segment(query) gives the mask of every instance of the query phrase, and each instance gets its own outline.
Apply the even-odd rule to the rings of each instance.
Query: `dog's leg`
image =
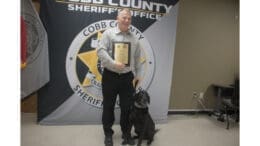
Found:
[[[154,138],[154,136],[158,131],[158,129],[155,129],[155,124],[152,119],[150,115],[148,115],[149,120],[150,122],[148,123],[150,123],[148,128],[149,130],[150,131],[146,134],[148,134],[148,138],[147,145],[149,145],[153,142]]]
[[[139,137],[137,146],[141,146],[143,138],[144,138],[147,128],[147,121],[148,117],[146,114],[144,124],[140,134]]]
[[[147,135],[147,145],[149,146],[153,141],[154,136],[155,132],[154,127],[150,125],[152,127],[147,128],[151,130],[151,131],[148,132]]]
[[[142,142],[145,132],[146,127],[145,129],[146,126],[144,124],[144,128],[142,130],[141,134],[139,136],[138,142],[137,146],[141,146]]]

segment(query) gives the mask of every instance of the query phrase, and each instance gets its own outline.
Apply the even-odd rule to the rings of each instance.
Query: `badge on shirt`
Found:
[[[130,56],[131,46],[130,42],[113,42],[112,51],[112,56],[115,61],[120,62],[126,65],[126,66],[130,66]]]

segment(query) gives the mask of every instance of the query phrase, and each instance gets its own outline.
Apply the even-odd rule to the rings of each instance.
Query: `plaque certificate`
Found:
[[[130,64],[130,53],[131,49],[129,48],[131,48],[130,44],[131,46],[130,42],[113,42],[113,52],[112,50],[113,55],[113,59],[118,62],[120,62],[126,65],[127,66],[131,65]]]

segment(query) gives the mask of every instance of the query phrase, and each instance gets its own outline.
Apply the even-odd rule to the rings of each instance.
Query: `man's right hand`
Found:
[[[125,64],[124,64],[120,62],[116,62],[115,60],[115,65],[116,69],[121,70],[123,70],[125,68]]]

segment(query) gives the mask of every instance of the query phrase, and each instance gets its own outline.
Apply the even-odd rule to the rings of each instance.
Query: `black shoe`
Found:
[[[112,136],[105,136],[105,142],[104,140],[105,146],[113,146],[113,141]]]
[[[125,135],[122,136],[123,140],[122,145],[126,145],[127,144],[131,145],[135,145],[135,143],[134,139],[130,136],[123,136]]]

